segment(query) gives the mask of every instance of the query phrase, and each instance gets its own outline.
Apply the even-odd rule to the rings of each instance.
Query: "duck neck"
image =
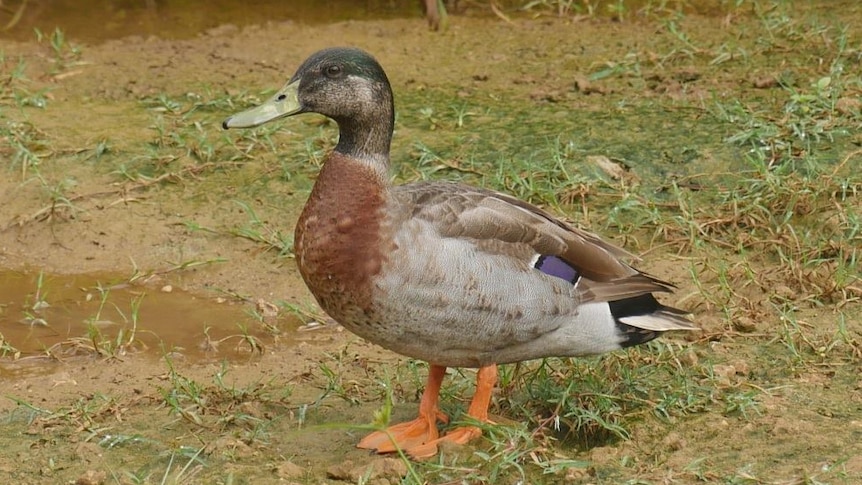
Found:
[[[391,95],[373,104],[371,108],[362,110],[360,115],[336,119],[339,127],[339,140],[334,151],[353,159],[365,163],[371,168],[384,180],[388,180],[390,146],[394,127],[394,109]]]

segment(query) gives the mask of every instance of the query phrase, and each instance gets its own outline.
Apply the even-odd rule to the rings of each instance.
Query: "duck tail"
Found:
[[[611,314],[623,338],[621,346],[626,347],[644,343],[654,339],[664,332],[680,330],[698,330],[688,318],[688,312],[661,304],[651,293],[641,295],[608,302]]]

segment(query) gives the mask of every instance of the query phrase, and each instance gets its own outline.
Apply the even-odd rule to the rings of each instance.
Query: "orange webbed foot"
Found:
[[[437,454],[439,445],[445,442],[463,445],[481,436],[482,432],[480,428],[472,426],[465,426],[453,429],[443,436],[420,445],[414,446],[406,449],[407,454],[416,459],[425,459],[433,457]]]
[[[464,426],[453,429],[441,438],[436,427],[438,421],[447,422],[448,418],[438,410],[437,405],[439,391],[446,368],[441,366],[431,365],[427,385],[420,402],[419,417],[415,420],[391,426],[384,431],[377,431],[365,437],[357,446],[361,448],[374,450],[378,453],[387,453],[401,450],[415,459],[423,459],[432,457],[438,453],[438,445],[445,442],[463,445],[482,435],[481,429],[475,426]],[[480,422],[489,422],[488,411],[492,391],[497,379],[496,365],[490,365],[478,369],[476,391],[466,415]]]
[[[420,401],[419,416],[414,420],[391,426],[385,430],[373,432],[360,441],[356,447],[373,450],[379,453],[387,453],[394,452],[400,449],[405,451],[411,448],[437,439],[439,435],[437,428],[437,421],[448,422],[448,417],[437,408],[439,392],[447,367],[431,365],[425,390]]]
[[[497,380],[497,365],[490,365],[478,369],[476,390],[467,413],[472,418],[482,423],[491,423],[488,414],[492,391]],[[481,436],[482,430],[475,426],[461,426],[450,431],[444,436],[406,450],[409,455],[418,459],[433,457],[437,453],[439,444],[446,442],[462,445]]]
[[[406,452],[413,448],[438,439],[439,434],[436,425],[438,420],[444,423],[448,421],[448,416],[438,411],[432,416],[420,416],[414,420],[391,426],[385,430],[373,432],[366,436],[357,444],[358,448],[374,450],[378,453],[391,453],[400,449]]]

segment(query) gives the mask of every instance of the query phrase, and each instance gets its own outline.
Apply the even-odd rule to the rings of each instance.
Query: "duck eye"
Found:
[[[342,73],[342,69],[340,65],[330,65],[325,68],[325,73],[327,77],[333,78],[337,77]]]

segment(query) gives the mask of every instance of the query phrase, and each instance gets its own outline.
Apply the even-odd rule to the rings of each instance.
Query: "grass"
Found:
[[[135,432],[117,420],[125,411],[118,399],[106,395],[99,394],[79,399],[68,407],[55,410],[45,409],[13,396],[7,396],[18,404],[18,409],[14,414],[27,421],[33,430],[71,427],[79,431],[82,442],[95,444],[106,453],[121,453],[127,452],[151,454],[135,465],[121,469],[108,468],[115,481],[125,483],[151,483],[156,479],[160,483],[182,483],[201,472],[209,463],[209,457],[215,450],[199,442],[195,445],[180,444],[184,437],[178,436],[179,442],[173,442],[154,437],[153,429]],[[282,388],[271,391],[263,383],[246,388],[238,388],[226,382],[226,366],[213,376],[214,386],[203,385],[176,373],[168,358],[167,363],[170,370],[169,387],[164,390],[164,404],[194,426],[204,429],[211,425],[219,429],[234,428],[242,430],[241,438],[250,442],[266,440],[268,420],[249,413],[250,407],[239,408],[243,403],[255,402],[279,404],[271,399],[282,399],[287,393]]]
[[[22,179],[26,178],[28,174],[40,165],[40,160],[51,153],[46,150],[47,144],[43,134],[36,129],[31,124],[24,122],[7,121],[3,129],[3,135],[8,147],[3,151],[8,155],[13,169],[18,167]]]
[[[174,415],[186,422],[203,429],[223,429],[237,426],[242,428],[248,439],[263,439],[267,420],[263,419],[264,407],[280,408],[284,406],[284,400],[290,396],[290,387],[276,382],[256,382],[240,387],[229,383],[227,378],[229,371],[228,365],[222,361],[220,368],[212,377],[213,385],[203,384],[178,372],[169,353],[166,354],[164,359],[168,369],[167,385],[161,389],[164,406]],[[246,403],[255,403],[250,408]]]
[[[695,310],[704,332],[688,341],[666,339],[638,348],[588,359],[551,359],[503,367],[492,410],[500,420],[473,449],[455,450],[427,463],[411,463],[403,483],[711,482],[716,483],[855,483],[851,457],[839,446],[811,451],[792,446],[774,427],[777,418],[814,423],[818,430],[846,437],[835,423],[859,410],[829,399],[834,394],[855,396],[862,345],[858,324],[862,284],[859,267],[862,238],[858,137],[860,80],[854,74],[861,48],[853,30],[785,2],[727,2],[726,35],[714,42],[687,9],[663,2],[540,2],[528,3],[528,10],[546,15],[613,17],[633,28],[646,21],[655,34],[642,42],[616,45],[603,59],[582,67],[589,81],[604,89],[598,110],[589,106],[590,97],[566,85],[533,98],[523,88],[499,87],[493,94],[468,85],[462,98],[448,84],[415,90],[410,83],[397,85],[398,113],[394,166],[398,182],[432,179],[459,180],[507,192],[563,214],[643,254],[683,287],[675,304]],[[182,229],[216,246],[233,239],[272,258],[279,272],[292,265],[291,221],[336,137],[332,123],[298,119],[225,135],[217,125],[224,115],[259,102],[267,92],[227,94],[207,86],[183,86],[181,92],[146,95],[133,108],[151,121],[148,134],[125,144],[98,136],[75,150],[58,148],[55,134],[41,127],[36,113],[58,109],[44,84],[27,79],[30,59],[3,55],[0,80],[2,169],[40,202],[39,209],[0,224],[4,228],[64,224],[95,212],[106,202],[157,199],[160,192],[189,198],[198,207],[224,212],[226,221],[215,224],[185,214]],[[365,351],[348,346],[331,352],[307,351],[312,361],[299,375],[234,382],[228,362],[207,373],[183,364],[177,353],[164,351],[164,374],[143,387],[141,399],[95,393],[52,408],[13,395],[18,410],[3,418],[7,427],[25,423],[36,437],[62,430],[63,438],[98,444],[108,456],[109,483],[241,482],[247,468],[267,469],[309,431],[328,438],[352,431],[379,407],[371,429],[414,410],[426,371],[424,363],[401,359],[396,366],[367,359]],[[154,294],[119,301],[112,286],[90,288],[97,308],[86,316],[85,332],[66,341],[111,372],[129,352],[142,349],[141,308],[153,304]],[[255,331],[257,325],[273,336],[286,334],[280,320],[286,315],[305,323],[326,321],[311,301],[298,299],[249,310],[253,322],[221,338],[204,325],[205,347],[236,345],[253,367],[267,350]],[[135,269],[127,281],[136,285],[225,267],[226,258],[180,257],[158,269]],[[446,412],[459,423],[472,392],[473,372],[461,370],[449,374],[441,396]],[[58,33],[43,38],[52,76],[77,68],[82,52]],[[41,277],[25,306],[30,322],[51,321],[46,313],[58,299]],[[82,163],[97,167],[107,187],[80,193],[68,167]],[[747,458],[734,445],[782,449],[786,456]],[[0,335],[0,357],[21,360],[19,344]],[[628,175],[616,177],[589,160],[602,156]],[[219,292],[248,305],[258,299],[226,287]],[[100,324],[114,318],[124,323],[116,335]],[[18,311],[17,302],[0,307],[0,316]],[[792,470],[779,467],[784,459],[803,462]],[[324,472],[315,468],[304,480],[315,482]],[[67,355],[56,347],[48,353],[63,361]],[[549,74],[542,85],[558,82]]]
[[[231,234],[264,245],[277,251],[279,257],[289,256],[293,257],[293,236],[284,234],[281,229],[271,227],[259,218],[252,207],[243,202],[237,201],[237,205],[248,215],[250,219],[249,224],[231,231]]]
[[[55,28],[50,35],[46,35],[40,29],[35,29],[36,41],[40,43],[46,42],[50,48],[53,64],[52,73],[56,76],[62,76],[62,73],[72,67],[79,65],[82,52],[81,47],[72,43],[67,41],[65,33],[59,28]]]
[[[21,352],[16,348],[0,333],[0,358],[11,357],[14,361],[21,357]]]

